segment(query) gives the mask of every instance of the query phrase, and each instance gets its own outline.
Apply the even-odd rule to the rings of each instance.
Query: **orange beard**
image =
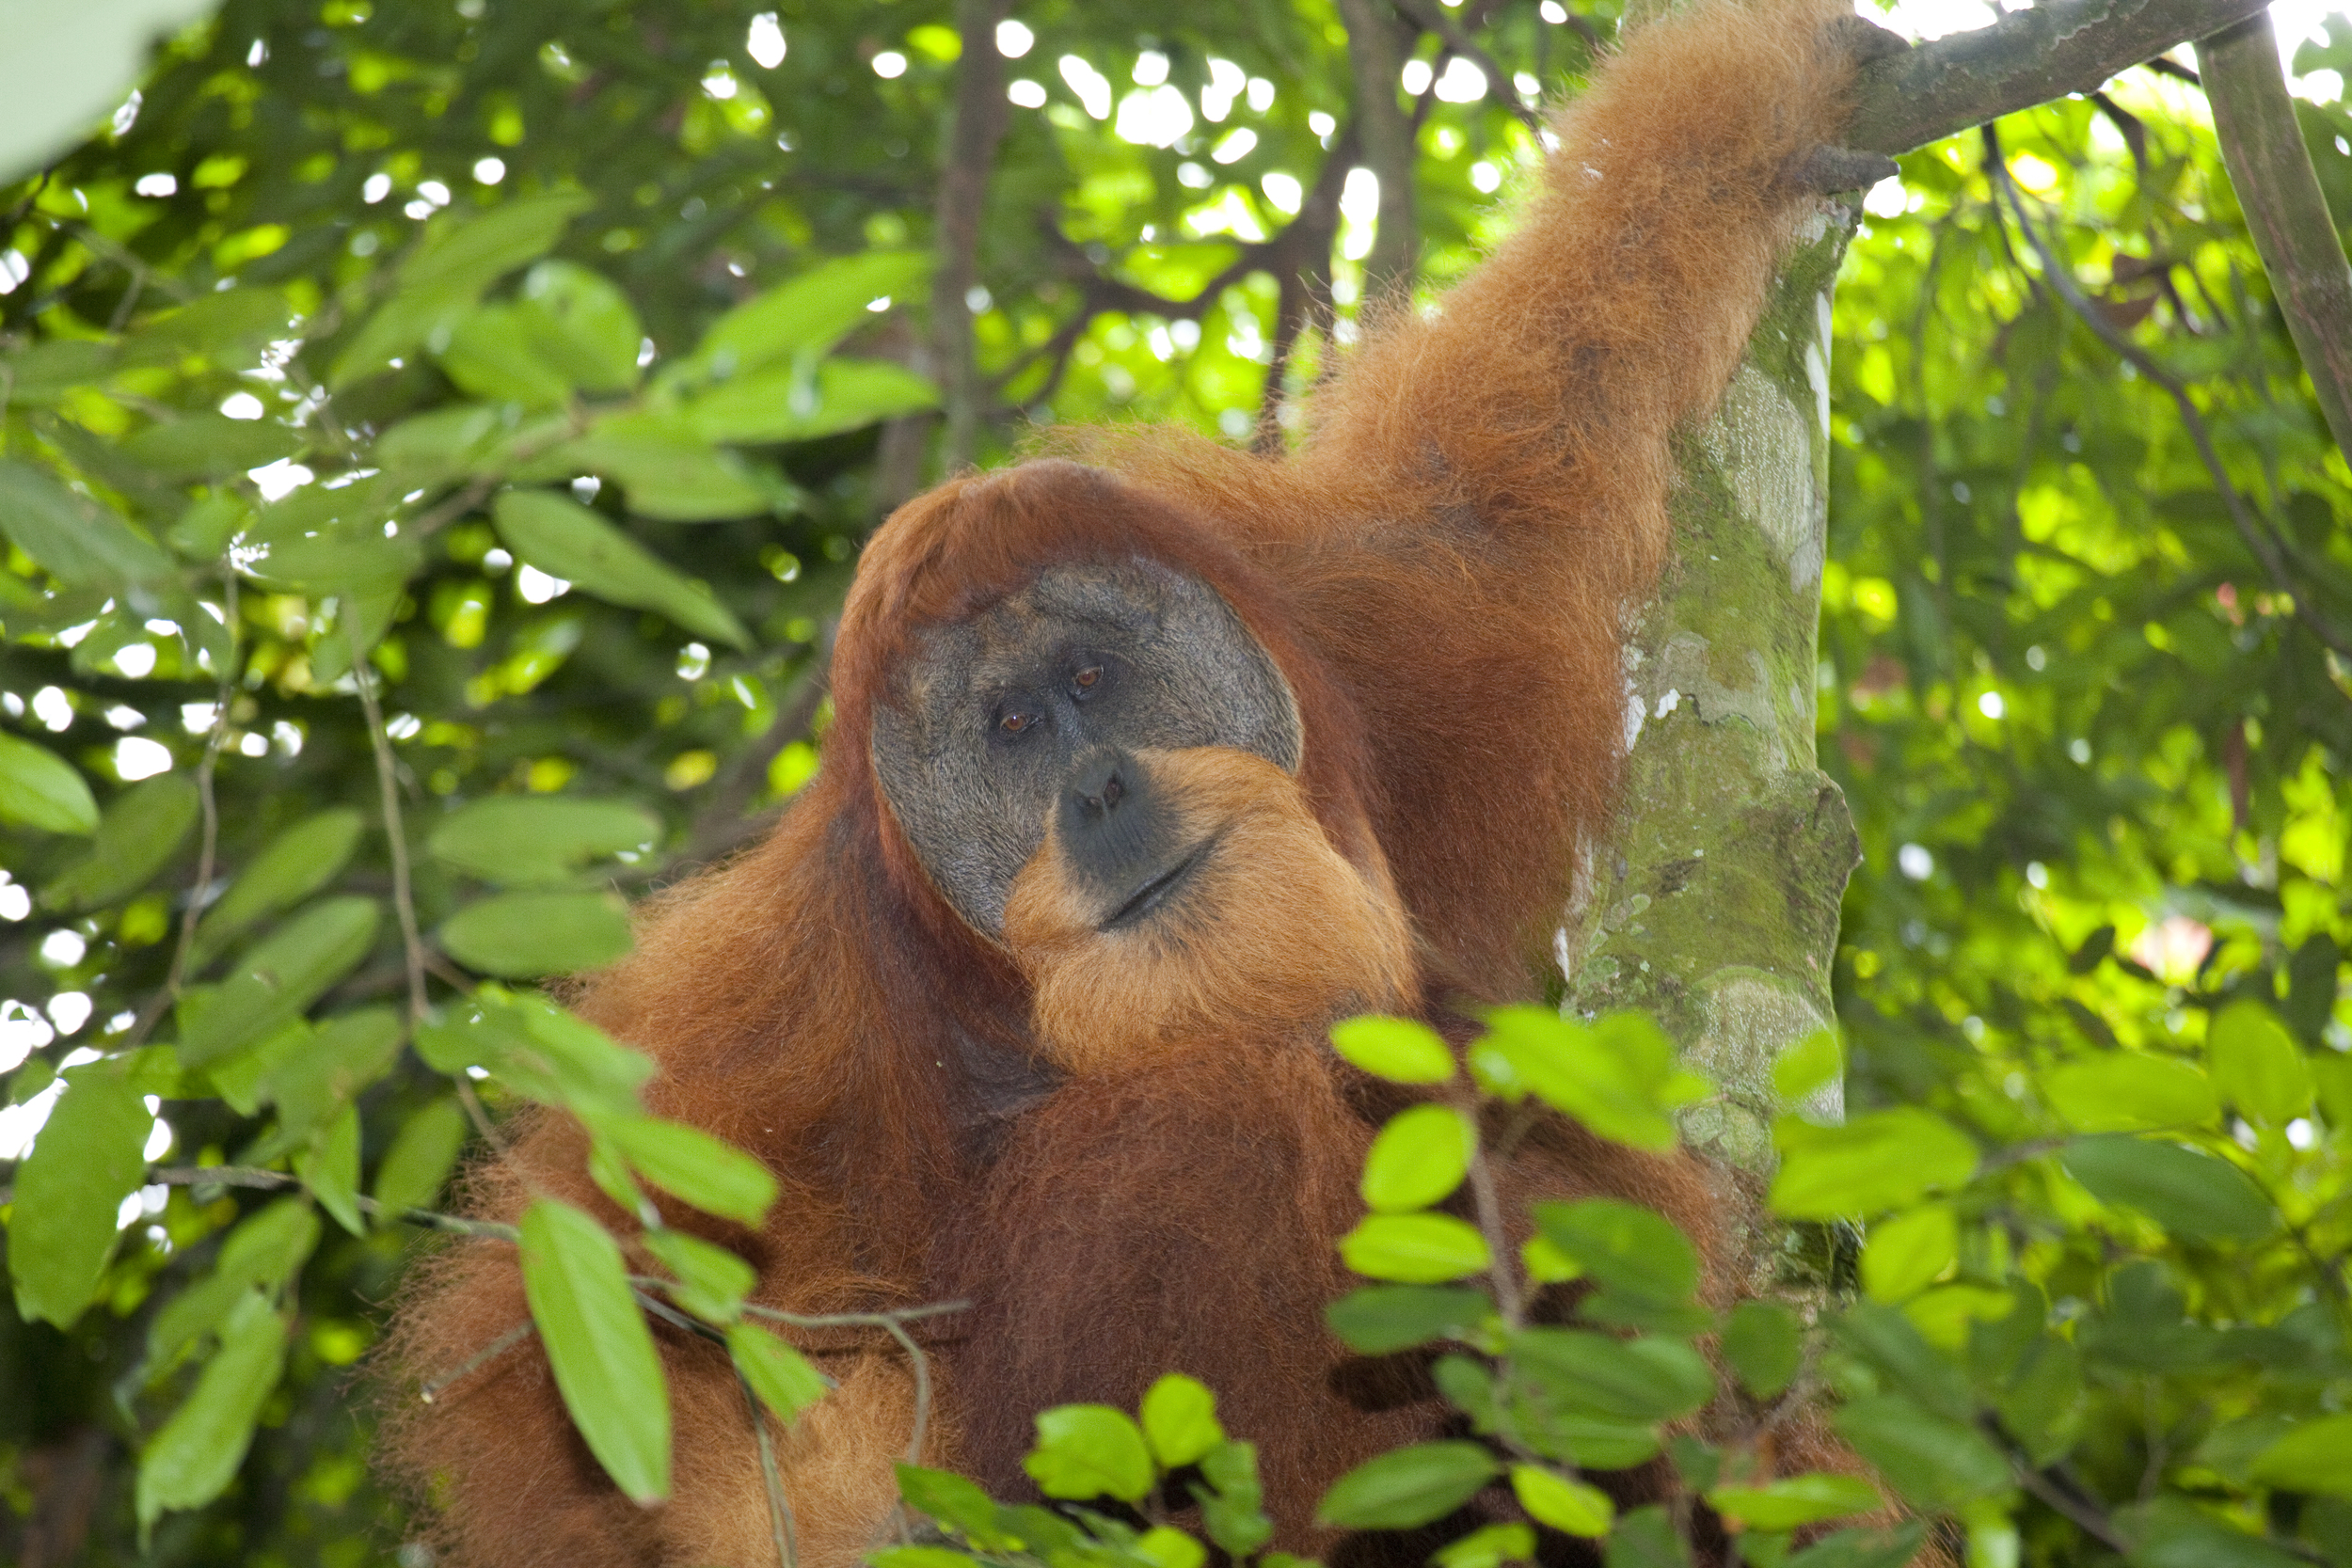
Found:
[[[1138,752],[1180,815],[1182,840],[1212,845],[1171,902],[1135,927],[1098,930],[1099,912],[1066,883],[1056,828],[1013,883],[1005,914],[1005,941],[1034,990],[1032,1023],[1049,1053],[1065,1069],[1081,1076],[1171,1063],[1240,1029],[1283,1039],[1317,1033],[1338,1016],[1396,1008],[1413,995],[1416,968],[1412,936],[1384,863],[1359,867],[1335,850],[1291,775],[1257,755],[1222,748]]]

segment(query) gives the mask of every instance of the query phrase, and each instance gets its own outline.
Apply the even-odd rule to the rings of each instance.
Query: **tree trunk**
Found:
[[[1651,1012],[1724,1092],[1686,1114],[1685,1136],[1704,1153],[1751,1172],[1770,1168],[1771,1065],[1786,1046],[1835,1024],[1830,980],[1843,889],[1859,847],[1841,791],[1815,765],[1817,632],[1827,517],[1830,292],[1855,218],[1851,204],[1824,202],[1781,271],[1747,354],[1717,413],[1680,442],[1672,560],[1625,649],[1627,759],[1620,812],[1608,833],[1591,847],[1555,948],[1566,983],[1565,1005],[1584,1015],[1629,1006]],[[1834,1086],[1820,1109],[1837,1111]]]
[[[1817,768],[1817,629],[1826,541],[1831,291],[1858,208],[1826,201],[1781,269],[1741,366],[1713,417],[1680,440],[1671,562],[1624,649],[1627,754],[1619,815],[1587,849],[1555,943],[1566,1008],[1582,1015],[1632,1006],[1654,1015],[1722,1092],[1684,1115],[1685,1139],[1724,1166],[1760,1176],[1772,1168],[1772,1065],[1788,1047],[1836,1024],[1831,982],[1842,895],[1860,847],[1841,790]],[[2243,19],[2261,0],[2043,0],[1986,28],[1893,52],[1861,69],[1846,141],[1855,149],[1896,153],[2066,92],[2090,90],[2131,64]],[[1835,1083],[1808,1109],[1834,1119],[1843,1110]],[[1638,0],[1629,21],[1669,8],[1672,0]]]

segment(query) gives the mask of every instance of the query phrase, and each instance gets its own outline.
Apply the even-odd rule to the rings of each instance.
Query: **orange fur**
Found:
[[[1561,904],[1575,838],[1607,806],[1618,749],[1618,627],[1662,559],[1672,432],[1721,394],[1754,321],[1792,201],[1780,171],[1835,126],[1842,63],[1816,42],[1824,0],[1765,0],[1652,24],[1556,123],[1562,142],[1515,235],[1429,319],[1399,317],[1317,399],[1310,440],[1274,463],[1163,431],[1096,438],[1093,468],[1048,461],[951,483],[902,509],[867,546],[842,619],[823,768],[767,842],[643,908],[636,953],[580,992],[580,1011],[658,1061],[647,1105],[735,1142],[775,1170],[787,1195],[756,1233],[674,1215],[753,1259],[760,1303],[806,1311],[877,1307],[970,1291],[975,1311],[937,1330],[943,1407],[928,1454],[1016,1487],[1029,1409],[1065,1395],[1129,1402],[1169,1360],[1214,1382],[1234,1431],[1261,1442],[1284,1541],[1302,1542],[1317,1490],[1353,1457],[1430,1428],[1428,1410],[1356,1393],[1320,1322],[1376,1095],[1338,1069],[1313,1034],[1347,994],[1412,992],[1402,933],[1419,943],[1434,985],[1499,998],[1526,992],[1528,939]],[[1252,921],[1094,987],[1057,931],[1049,893],[1025,909],[1030,969],[961,924],[931,887],[881,800],[868,746],[873,714],[923,625],[970,614],[1057,562],[1139,555],[1211,582],[1279,666],[1301,710],[1305,759],[1289,790],[1250,797],[1251,852],[1306,868],[1328,922],[1302,936],[1284,896],[1235,868],[1216,885]],[[740,1390],[708,1346],[661,1329],[675,1413],[678,1494],[654,1512],[622,1502],[570,1433],[536,1344],[524,1345],[386,1427],[386,1463],[436,1507],[453,1562],[508,1568],[764,1561],[771,1554]],[[826,1358],[844,1386],[783,1439],[787,1481],[808,1568],[846,1568],[888,1522],[888,1470],[910,1418],[903,1364],[868,1343]],[[526,1317],[510,1247],[463,1241],[419,1272],[384,1359],[394,1382],[441,1374]],[[1558,1128],[1513,1163],[1516,1194],[1626,1191],[1704,1230],[1710,1199],[1687,1164],[1640,1161]],[[475,1176],[469,1211],[505,1219],[546,1192],[630,1226],[585,1180],[580,1129],[548,1114],[510,1123],[505,1156]],[[988,1098],[970,1063],[1061,1060],[1079,1072],[983,1148]]]
[[[1234,750],[1138,752],[1173,798],[1184,842],[1217,840],[1195,878],[1188,907],[1173,917],[1106,934],[1095,929],[1101,912],[1079,906],[1060,879],[1057,829],[1013,885],[1004,937],[1033,990],[1032,1022],[1043,1050],[1077,1075],[1146,1070],[1242,1022],[1278,1038],[1310,1037],[1335,1018],[1411,1006],[1420,990],[1409,932],[1382,863],[1361,870],[1336,852],[1288,773],[1264,759]]]

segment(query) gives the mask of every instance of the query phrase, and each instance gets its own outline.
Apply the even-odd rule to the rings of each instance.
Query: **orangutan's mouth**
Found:
[[[1114,931],[1140,924],[1179,892],[1214,849],[1216,840],[1213,838],[1196,846],[1168,865],[1152,875],[1097,927],[1103,932]]]

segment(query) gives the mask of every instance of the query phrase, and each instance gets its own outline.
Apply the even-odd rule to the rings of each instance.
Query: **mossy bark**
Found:
[[[1834,1024],[1831,981],[1841,896],[1859,847],[1842,792],[1816,765],[1817,632],[1827,521],[1830,292],[1856,215],[1851,204],[1827,201],[1809,216],[1778,275],[1746,356],[1718,410],[1678,442],[1672,560],[1624,649],[1627,756],[1620,807],[1609,831],[1588,847],[1554,950],[1565,980],[1564,1006],[1581,1015],[1634,1006],[1655,1015],[1723,1092],[1686,1113],[1684,1134],[1692,1147],[1736,1168],[1760,1174],[1771,1166],[1772,1065],[1788,1046]],[[1818,1109],[1836,1114],[1835,1086]]]

